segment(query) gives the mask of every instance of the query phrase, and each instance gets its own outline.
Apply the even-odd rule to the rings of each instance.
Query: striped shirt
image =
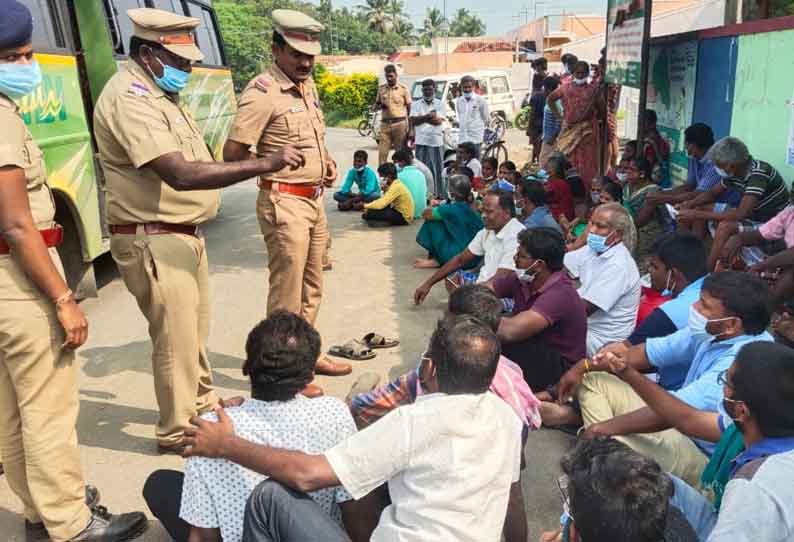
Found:
[[[789,204],[789,192],[781,176],[773,166],[766,162],[751,158],[750,165],[747,173],[743,178],[731,177],[722,179],[722,185],[727,188],[732,188],[738,191],[743,197],[748,195],[758,197],[758,202],[748,218],[756,222],[765,222],[775,216]]]
[[[544,108],[543,119],[543,133],[542,138],[544,142],[553,142],[561,130],[562,121],[555,116],[549,106],[547,104]]]

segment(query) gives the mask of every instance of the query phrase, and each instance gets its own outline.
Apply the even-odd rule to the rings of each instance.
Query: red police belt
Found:
[[[63,228],[59,225],[54,226],[56,227],[39,231],[46,246],[49,247],[55,247],[61,244],[63,237]],[[6,255],[10,253],[10,247],[4,239],[0,236],[0,255]]]

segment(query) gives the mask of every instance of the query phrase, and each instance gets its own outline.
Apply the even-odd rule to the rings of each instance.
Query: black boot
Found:
[[[49,542],[49,536],[43,523],[42,522],[32,523],[25,519],[25,528],[26,542]],[[85,503],[91,510],[99,504],[101,496],[98,489],[95,486],[85,485]]]
[[[104,506],[97,506],[92,511],[92,517],[87,527],[80,533],[72,538],[70,542],[122,542],[134,539],[147,530],[148,525],[145,515],[141,512],[135,512],[116,515],[110,514]]]

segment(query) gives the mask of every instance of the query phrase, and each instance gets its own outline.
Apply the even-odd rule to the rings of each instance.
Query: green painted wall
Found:
[[[794,94],[794,30],[739,36],[739,41],[734,102],[732,116],[731,135],[739,138],[746,143],[754,157],[768,162],[776,167],[790,186],[794,180],[794,167],[785,164],[791,123],[794,122],[794,108],[790,104]]]

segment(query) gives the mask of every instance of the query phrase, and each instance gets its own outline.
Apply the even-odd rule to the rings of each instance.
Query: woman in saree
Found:
[[[455,174],[451,176],[448,181],[451,202],[434,207],[426,209],[422,215],[425,220],[417,235],[416,242],[430,253],[426,259],[417,259],[414,265],[417,268],[435,268],[440,267],[465,249],[479,231],[484,227],[481,217],[472,207],[472,193],[471,182],[467,176]],[[470,268],[479,264],[479,258],[470,263]]]
[[[638,237],[635,258],[642,273],[646,270],[646,262],[651,247],[655,241],[664,231],[656,207],[645,208],[646,197],[660,190],[659,186],[652,180],[653,172],[653,164],[644,157],[638,156],[628,163],[623,170],[626,175],[626,184],[624,185],[623,204],[631,215],[637,228]]]
[[[599,175],[599,133],[597,120],[604,107],[600,78],[588,83],[589,65],[581,61],[576,63],[571,82],[559,87],[548,96],[547,103],[554,114],[563,120],[563,125],[556,143],[556,150],[562,152],[570,161],[586,184],[586,192],[590,190],[590,180]],[[560,112],[559,101],[563,106]]]

